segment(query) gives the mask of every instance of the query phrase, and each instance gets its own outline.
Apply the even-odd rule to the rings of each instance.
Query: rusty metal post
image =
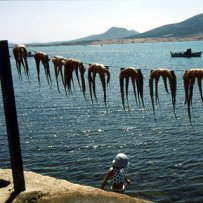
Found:
[[[14,188],[15,193],[20,193],[20,192],[25,190],[25,183],[23,169],[23,165],[21,151],[19,133],[17,118],[16,107],[14,93],[13,83],[11,69],[9,52],[8,45],[8,41],[4,40],[5,41],[0,41],[0,77],[1,83],[2,93],[4,108],[6,123],[9,148],[10,156],[12,171],[13,178]]]

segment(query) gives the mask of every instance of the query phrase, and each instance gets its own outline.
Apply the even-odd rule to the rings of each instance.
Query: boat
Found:
[[[202,52],[192,52],[192,50],[190,49],[188,49],[184,52],[170,52],[172,58],[173,57],[201,57]]]
[[[33,57],[34,55],[30,50],[27,54],[27,57]]]

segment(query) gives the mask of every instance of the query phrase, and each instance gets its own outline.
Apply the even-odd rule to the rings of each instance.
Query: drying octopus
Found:
[[[58,77],[59,73],[60,73],[62,80],[64,86],[64,78],[62,70],[64,60],[65,60],[63,57],[59,56],[55,56],[52,60],[52,62],[54,66],[54,70],[57,84],[58,91],[60,92],[59,88]]]
[[[158,84],[160,76],[162,76],[163,79],[166,92],[169,93],[167,86],[167,77],[169,81],[169,82],[172,99],[173,109],[175,114],[176,95],[176,91],[177,85],[176,76],[174,72],[174,71],[166,69],[161,69],[163,68],[159,69],[151,70],[149,82],[150,91],[150,95],[152,103],[153,111],[155,111],[154,106],[153,89],[153,80],[155,80],[155,91],[156,105],[158,100],[159,102],[158,93]]]
[[[76,76],[80,89],[81,87],[80,81],[81,78],[82,88],[83,96],[85,97],[86,92],[85,81],[84,75],[86,70],[86,69],[83,63],[78,60],[74,59],[68,59],[63,61],[64,67],[64,83],[65,91],[67,86],[70,93],[71,89],[71,80],[74,85],[73,80],[73,71],[75,71]],[[79,78],[79,71],[80,72],[80,80]]]
[[[191,116],[190,107],[192,104],[193,90],[193,88],[195,81],[196,78],[197,80],[200,93],[200,96],[203,104],[203,100],[202,89],[201,81],[203,78],[203,69],[189,69],[191,70],[186,70],[183,76],[184,85],[185,93],[185,104],[187,104],[188,115],[191,123]]]
[[[121,71],[119,76],[120,84],[120,89],[122,101],[122,104],[125,111],[124,96],[124,80],[126,81],[125,84],[126,94],[127,104],[128,102],[128,93],[129,79],[131,78],[132,83],[135,97],[136,102],[137,104],[137,96],[136,92],[135,83],[136,82],[138,97],[139,100],[141,98],[143,106],[144,106],[143,95],[143,75],[140,69],[136,69],[131,67],[127,68],[121,68]],[[129,103],[128,106],[129,108]],[[140,100],[139,101],[140,103]]]
[[[104,102],[106,106],[106,83],[109,84],[110,78],[110,73],[107,66],[102,65],[104,64],[100,64],[94,63],[96,64],[89,64],[88,74],[88,78],[90,94],[92,103],[93,103],[93,99],[92,92],[93,90],[94,97],[97,102],[96,89],[95,83],[96,75],[98,74],[100,78],[101,81],[104,94]],[[107,75],[107,80],[106,78]]]
[[[37,70],[38,80],[39,86],[40,84],[40,61],[43,64],[45,71],[46,78],[49,85],[50,87],[51,85],[51,77],[50,73],[49,62],[50,58],[49,57],[46,53],[40,52],[35,52],[34,57],[36,64]]]
[[[21,73],[21,65],[23,65],[25,71],[25,75],[29,78],[29,71],[27,59],[28,52],[26,47],[25,46],[25,45],[18,44],[20,45],[16,45],[13,49],[13,52],[16,63],[16,65],[18,72],[19,78],[23,77],[22,76]]]

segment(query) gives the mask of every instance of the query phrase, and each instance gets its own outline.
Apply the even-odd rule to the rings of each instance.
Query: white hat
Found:
[[[117,154],[115,158],[112,162],[112,164],[114,167],[123,168],[127,167],[129,163],[128,161],[128,157],[123,153],[118,153],[120,154]]]

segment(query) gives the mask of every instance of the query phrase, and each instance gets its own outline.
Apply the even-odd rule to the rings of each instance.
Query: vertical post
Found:
[[[11,69],[9,52],[8,45],[8,41],[3,40],[5,41],[0,41],[0,76],[2,92],[5,116],[7,128],[7,132],[9,148],[10,156],[12,171],[14,187],[14,192],[16,193],[20,193],[20,192],[25,190],[25,183],[23,171],[23,164],[22,160],[20,142],[18,125],[17,118],[16,107],[14,93],[13,83]]]

